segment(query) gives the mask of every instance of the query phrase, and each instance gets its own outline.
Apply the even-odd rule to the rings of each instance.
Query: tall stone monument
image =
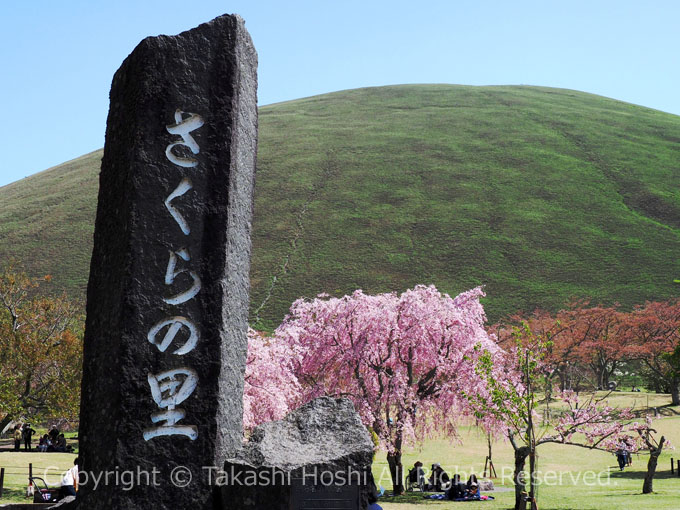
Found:
[[[241,17],[225,15],[174,37],[161,36],[144,39],[116,72],[112,83],[88,293],[80,429],[81,472],[86,472],[76,506],[95,510],[202,509],[213,508],[214,489],[203,475],[203,467],[219,465],[236,451],[242,440],[242,393],[246,354],[252,200],[257,134],[256,77],[257,56]]]

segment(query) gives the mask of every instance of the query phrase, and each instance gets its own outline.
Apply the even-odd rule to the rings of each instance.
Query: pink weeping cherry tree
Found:
[[[300,386],[293,372],[294,355],[289,346],[283,343],[249,328],[248,335],[248,352],[245,376],[244,395],[244,427],[246,431],[251,430],[260,423],[282,419],[289,410],[294,407],[300,396]]]
[[[404,445],[435,435],[455,435],[455,426],[460,417],[470,413],[468,402],[462,394],[488,395],[486,381],[475,371],[475,358],[482,352],[501,352],[485,330],[485,314],[479,299],[485,294],[479,287],[452,298],[433,287],[420,285],[399,295],[395,293],[368,295],[359,290],[338,299],[322,295],[310,301],[300,299],[293,303],[290,313],[275,333],[276,339],[296,352],[294,371],[303,388],[304,400],[326,395],[351,398],[365,425],[373,430],[387,450],[387,458],[395,493],[403,492],[401,455]],[[498,424],[493,415],[479,420],[490,429]]]

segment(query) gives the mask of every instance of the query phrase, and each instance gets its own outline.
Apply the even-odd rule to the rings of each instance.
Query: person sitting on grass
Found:
[[[426,490],[433,492],[440,492],[444,490],[443,487],[447,485],[450,479],[449,475],[445,472],[439,463],[432,464],[432,472]]]
[[[62,478],[61,483],[61,488],[60,492],[62,497],[73,496],[75,497],[78,489],[78,471],[80,460],[77,456],[74,460],[74,466],[67,471]]]
[[[481,498],[481,494],[478,482],[476,480],[476,475],[471,475],[475,477],[474,481],[469,480],[467,486],[466,491],[464,497],[467,500],[478,500]]]
[[[447,500],[456,500],[461,498],[465,495],[466,489],[466,484],[460,481],[460,474],[454,474],[449,487],[445,492]]]
[[[61,435],[60,433],[57,442],[55,446],[55,451],[64,453],[69,451],[64,434],[62,433]]]
[[[56,425],[52,425],[50,430],[49,432],[50,440],[54,445],[57,441],[60,433]]]
[[[461,482],[459,474],[455,474],[449,487],[445,492],[448,500],[459,501],[475,499],[480,499],[474,497],[480,495],[479,488],[479,484],[476,475],[472,474],[466,483]]]
[[[367,510],[383,510],[381,506],[377,503],[378,499],[375,493],[371,492],[368,497],[368,501],[369,505],[368,504]]]
[[[51,443],[47,434],[45,434],[40,438],[38,447],[37,448],[38,451],[43,453],[47,451],[48,447]]]
[[[425,485],[425,473],[422,467],[423,465],[421,461],[416,461],[413,468],[410,469],[407,476],[408,476],[409,486],[410,488],[417,487],[422,490],[424,489]]]
[[[446,498],[442,498],[437,495],[429,497],[431,499],[447,499],[460,502],[465,501],[482,501],[491,500],[495,499],[491,496],[481,494],[481,487],[476,476],[473,473],[465,484],[459,481],[458,475],[455,475],[451,485],[446,492]]]
[[[470,489],[471,486],[479,486],[479,484],[477,476],[475,474],[471,474],[466,484],[467,489]]]

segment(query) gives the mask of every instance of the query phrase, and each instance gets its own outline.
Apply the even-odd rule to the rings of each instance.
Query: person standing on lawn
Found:
[[[21,442],[23,436],[21,428],[19,424],[17,424],[14,428],[13,436],[14,442],[14,448],[15,452],[20,450]]]
[[[627,461],[626,456],[626,452],[623,446],[621,445],[620,445],[615,454],[617,459],[618,464],[620,468],[620,471],[623,471],[625,466],[626,466]]]
[[[31,424],[26,423],[23,428],[23,432],[22,432],[24,443],[24,449],[31,451],[31,446],[32,436],[37,432],[29,425]]]

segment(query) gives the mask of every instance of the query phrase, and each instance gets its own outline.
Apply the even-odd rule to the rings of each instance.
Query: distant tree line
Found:
[[[490,328],[502,347],[512,344],[514,327],[525,322],[534,334],[550,339],[550,345],[544,360],[546,389],[548,393],[556,382],[562,390],[578,390],[584,388],[606,389],[611,381],[616,381],[618,373],[634,371],[647,388],[654,391],[671,394],[672,405],[680,405],[680,299],[661,302],[648,302],[629,311],[623,311],[617,306],[590,306],[587,301],[574,302],[555,314],[540,309],[529,315],[516,315]]]

